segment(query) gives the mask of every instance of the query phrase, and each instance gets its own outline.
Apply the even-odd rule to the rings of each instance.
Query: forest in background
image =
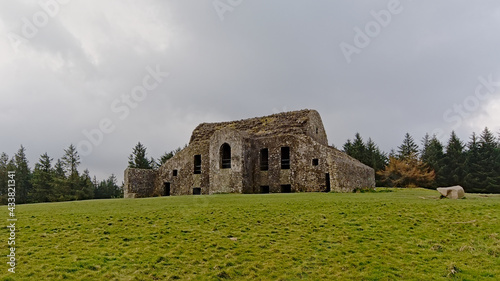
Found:
[[[360,134],[356,134],[353,140],[348,140],[343,146],[343,151],[365,164],[375,169],[377,186],[400,187],[416,187],[435,188],[441,186],[448,186],[461,185],[468,193],[500,193],[500,138],[496,138],[489,129],[485,128],[479,136],[473,132],[467,143],[460,140],[453,131],[446,144],[441,143],[436,137],[426,134],[422,139],[420,148],[416,143],[412,136],[407,133],[397,151],[393,150],[388,153],[382,152],[370,138],[365,143]]]
[[[401,145],[388,153],[381,151],[376,143],[370,138],[365,142],[358,132],[342,146],[342,151],[375,169],[377,186],[398,187],[416,187],[435,188],[441,186],[461,185],[468,193],[500,193],[500,140],[486,127],[479,135],[473,132],[468,141],[463,143],[453,131],[446,145],[442,143],[434,136],[424,135],[420,147],[410,134],[406,134]],[[32,169],[26,157],[26,149],[22,144],[16,154],[11,158],[4,152],[0,154],[0,204],[6,204],[8,195],[8,171],[15,171],[16,189],[16,204],[34,203],[123,197],[123,187],[118,185],[115,175],[110,175],[107,179],[99,181],[90,175],[90,170],[79,171],[80,157],[74,145],[70,145],[64,152],[64,156],[56,161],[46,153],[42,154]],[[156,169],[182,149],[180,148],[167,152],[157,159],[147,156],[147,148],[139,142],[129,155],[128,168]]]

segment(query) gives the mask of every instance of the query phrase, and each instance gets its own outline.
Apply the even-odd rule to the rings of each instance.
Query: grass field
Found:
[[[285,280],[500,280],[500,196],[467,194],[467,198],[462,200],[438,200],[438,192],[421,189],[399,189],[368,193],[321,193],[187,196],[138,199],[121,199],[23,205],[17,207],[16,255],[19,261],[15,274],[9,273],[5,255],[0,274],[0,280]],[[7,217],[7,207],[3,206],[0,211]],[[8,254],[6,238],[3,253]],[[3,237],[9,238],[6,229]]]

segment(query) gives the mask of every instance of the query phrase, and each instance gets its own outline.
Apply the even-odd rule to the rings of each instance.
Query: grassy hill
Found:
[[[15,275],[7,272],[8,266],[3,262],[0,280],[282,280],[469,280],[500,280],[500,196],[467,194],[467,198],[462,200],[438,200],[438,192],[421,189],[398,189],[385,192],[349,194],[323,193],[187,196],[138,199],[121,199],[23,205],[17,207],[18,223],[16,242],[18,263]],[[7,218],[7,207],[3,205],[1,211]],[[8,254],[6,238],[3,253]],[[9,237],[6,229],[3,237]]]

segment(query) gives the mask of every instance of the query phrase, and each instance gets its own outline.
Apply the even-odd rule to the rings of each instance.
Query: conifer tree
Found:
[[[365,146],[367,151],[367,165],[371,167],[376,171],[382,170],[387,164],[388,160],[388,159],[385,153],[381,151],[377,145],[375,144],[371,138],[369,138]]]
[[[15,153],[14,159],[16,175],[16,203],[28,203],[28,195],[31,190],[31,182],[30,184],[31,176],[31,172],[29,167],[27,158],[25,152],[26,150],[22,144],[16,155]]]
[[[369,162],[367,158],[367,149],[364,143],[362,138],[359,133],[356,133],[351,148],[351,152],[350,156],[351,156],[359,160],[360,162],[365,163]]]
[[[8,173],[9,169],[8,165],[9,161],[9,157],[6,153],[2,152],[0,155],[0,204],[7,204],[8,184]]]
[[[117,184],[116,178],[114,174],[112,174],[109,178],[100,182],[97,187],[96,198],[96,199],[109,198],[119,198],[123,197],[122,191],[120,187]]]
[[[166,152],[162,155],[161,156],[158,160],[157,162],[158,162],[160,166],[166,162],[168,160],[174,156],[173,152],[172,151],[170,152]]]
[[[431,139],[427,133],[422,141],[423,147],[421,153],[421,158],[420,156],[421,161],[428,165],[431,169],[435,171],[436,176],[434,181],[431,186],[436,187],[445,184],[445,180],[442,174],[442,169],[443,161],[444,157],[443,146],[439,140],[438,140],[434,134]]]
[[[446,147],[446,152],[443,161],[443,167],[442,174],[444,177],[444,182],[446,186],[463,185],[464,176],[464,166],[465,160],[464,145],[460,139],[456,135],[454,131],[451,132],[450,138]]]
[[[398,145],[398,158],[404,160],[412,159],[416,159],[418,157],[418,153],[419,149],[418,146],[413,139],[413,137],[408,133],[406,133],[403,142],[399,147]]]
[[[70,178],[72,176],[77,176],[78,174],[78,167],[80,163],[80,156],[79,156],[75,146],[72,143],[68,148],[64,150],[65,154],[62,158],[62,162],[64,170],[66,174],[66,177]]]
[[[479,138],[479,147],[478,151],[480,160],[479,161],[479,165],[481,168],[481,172],[479,173],[479,177],[482,181],[483,185],[479,191],[479,192],[496,193],[500,193],[500,176],[499,171],[500,167],[499,163],[500,159],[500,151],[498,145],[494,136],[492,132],[486,127],[481,134]]]
[[[83,173],[80,177],[80,183],[77,190],[77,200],[93,199],[94,197],[94,185],[93,185],[89,170],[85,169]]]
[[[81,188],[80,183],[81,185],[78,169],[80,162],[80,156],[79,156],[75,146],[72,143],[68,148],[64,150],[65,154],[62,158],[62,162],[63,166],[66,176],[66,185],[65,189],[64,196],[67,200],[74,200],[78,199],[81,194],[78,190]]]
[[[123,193],[121,187],[118,186],[116,177],[113,173],[107,180],[107,184],[109,192],[109,198],[119,198],[123,197]]]
[[[59,158],[54,166],[54,172],[56,177],[62,178],[66,178],[65,172],[64,169],[64,165],[63,163]]]
[[[52,166],[52,158],[49,157],[47,153],[40,156],[39,162],[35,164],[31,183],[33,187],[32,192],[29,196],[32,198],[32,202],[50,202],[54,195],[53,192],[54,185],[53,180],[54,172]]]
[[[160,166],[165,163],[165,162],[171,158],[176,154],[182,150],[181,147],[178,147],[178,148],[169,152],[166,152],[159,158],[157,162],[159,165]]]
[[[153,168],[152,165],[151,160],[147,158],[147,154],[146,150],[147,150],[145,146],[139,142],[138,143],[133,149],[133,151],[131,155],[130,153],[129,160],[129,168],[151,169]]]
[[[482,181],[485,179],[481,179],[481,174],[483,169],[481,166],[481,158],[480,154],[479,141],[476,134],[473,133],[469,142],[467,146],[468,149],[466,155],[465,166],[464,189],[468,192],[473,192],[484,191],[485,187]]]

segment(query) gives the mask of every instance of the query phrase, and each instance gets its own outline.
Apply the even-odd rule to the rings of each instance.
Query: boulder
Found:
[[[465,195],[465,193],[463,187],[456,185],[458,186],[445,187],[441,187],[437,188],[437,191],[443,196],[441,197],[446,197],[450,199],[460,199],[464,197]]]

